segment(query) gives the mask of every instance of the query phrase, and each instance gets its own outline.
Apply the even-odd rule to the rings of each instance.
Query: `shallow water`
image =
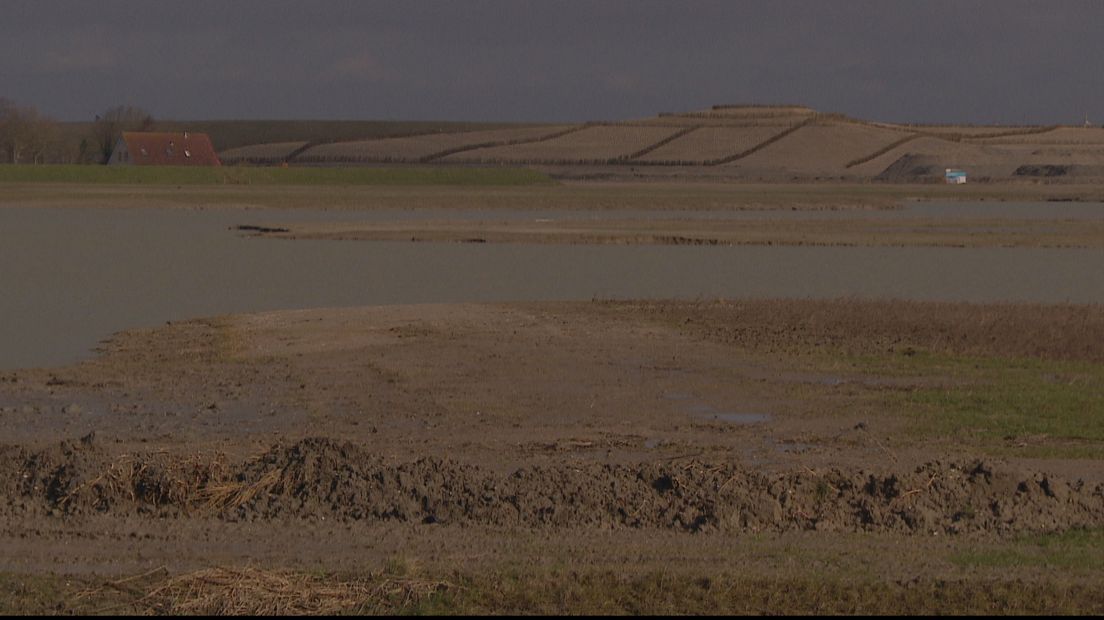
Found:
[[[333,218],[333,212],[148,209],[0,208],[0,368],[59,365],[88,355],[97,342],[120,330],[192,317],[291,308],[387,304],[611,298],[784,297],[829,298],[844,296],[964,301],[1104,302],[1104,249],[759,247],[620,246],[293,241],[241,237],[232,229],[235,225]]]

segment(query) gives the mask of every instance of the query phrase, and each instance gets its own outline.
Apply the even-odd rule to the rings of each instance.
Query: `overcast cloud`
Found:
[[[62,120],[85,120],[115,104],[137,104],[163,119],[281,118],[566,121],[631,118],[734,102],[792,102],[875,120],[931,122],[1075,123],[1085,115],[1104,121],[1104,3],[1096,0],[1049,2],[957,0],[917,2],[799,1],[736,2],[628,0],[606,1],[329,1],[191,0],[187,2],[0,0],[0,94]]]

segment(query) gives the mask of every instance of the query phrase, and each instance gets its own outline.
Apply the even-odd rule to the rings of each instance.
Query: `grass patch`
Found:
[[[17,615],[34,615],[58,613],[64,609],[75,611],[83,609],[79,604],[69,603],[73,594],[64,579],[55,575],[35,575],[0,573],[0,615],[6,616]]]
[[[1076,529],[1058,533],[1023,536],[1010,545],[996,548],[972,549],[955,554],[950,560],[957,565],[969,568],[1051,568],[1084,571],[1104,571],[1104,528]]]
[[[305,613],[434,614],[680,614],[911,613],[1099,613],[1104,607],[1102,584],[1056,580],[967,579],[956,580],[924,579],[906,583],[883,581],[844,581],[832,579],[771,578],[729,574],[701,575],[654,572],[630,576],[612,571],[510,571],[451,576],[445,580],[376,574],[359,576],[321,575],[281,570],[212,568],[180,575],[141,576],[119,580],[70,584],[61,576],[32,577],[46,589],[6,599],[0,610],[16,613],[91,613],[111,611],[141,614],[228,613],[242,614]],[[0,576],[0,586],[27,580],[22,576]]]
[[[79,165],[56,165],[22,166],[0,165],[0,183],[62,183],[138,185],[380,185],[418,186],[433,185],[470,186],[513,186],[551,183],[549,177],[537,171],[523,168],[414,167],[288,168],[260,167],[85,166]]]
[[[1096,458],[1104,455],[1104,389],[1104,365],[1093,363],[1020,358],[962,356],[910,350],[908,354],[851,356],[847,358],[852,366],[863,373],[877,377],[914,378],[917,387],[904,390],[887,391],[885,407],[910,415],[913,432],[921,435],[956,438],[976,442],[990,450],[1005,449],[1018,441],[1036,455]]]

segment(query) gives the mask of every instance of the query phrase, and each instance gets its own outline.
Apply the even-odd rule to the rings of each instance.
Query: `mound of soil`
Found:
[[[934,181],[942,179],[945,171],[938,160],[933,156],[908,153],[900,157],[874,178],[883,181],[907,181],[914,182],[923,180]]]
[[[601,529],[656,528],[683,531],[784,531],[789,530],[1006,533],[1061,530],[1104,525],[1104,485],[1090,486],[1034,472],[1020,472],[989,461],[929,463],[910,471],[882,472],[837,469],[766,475],[734,463],[656,462],[625,465],[570,464],[523,468],[505,476],[438,457],[391,466],[357,445],[326,439],[307,439],[289,446],[276,446],[249,462],[229,465],[219,456],[172,456],[162,453],[111,456],[87,439],[32,453],[18,447],[0,448],[0,510],[12,515],[43,514],[72,517],[99,513],[148,515],[162,517],[213,516],[227,520],[326,519],[493,525],[531,528],[588,526]]]
[[[1068,175],[1074,166],[1068,165],[1021,165],[1013,172],[1013,176],[1047,177],[1056,177]]]

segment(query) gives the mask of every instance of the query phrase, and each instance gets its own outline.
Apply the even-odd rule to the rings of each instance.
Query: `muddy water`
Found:
[[[230,228],[238,224],[333,218],[333,213],[239,211],[235,210],[0,208],[0,368],[57,365],[87,356],[98,341],[119,330],[197,316],[288,308],[405,303],[650,297],[831,297],[848,296],[979,301],[1104,302],[1104,251],[1095,249],[724,247],[473,244],[348,243],[243,238]]]

